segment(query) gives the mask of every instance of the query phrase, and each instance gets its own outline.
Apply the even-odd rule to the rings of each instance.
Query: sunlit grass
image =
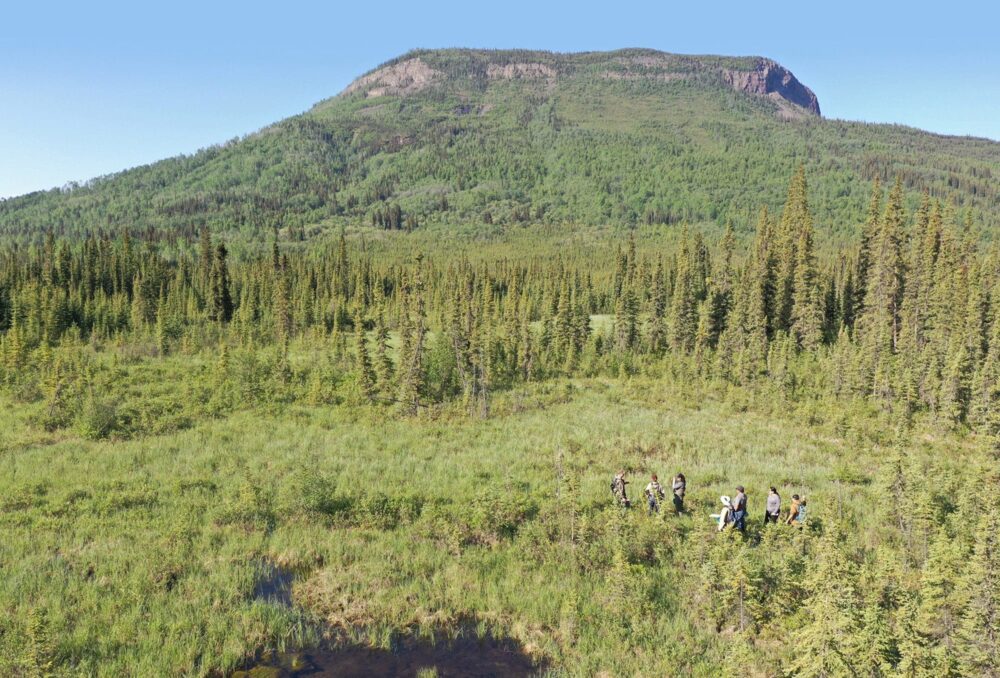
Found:
[[[754,531],[768,485],[808,495],[815,520],[845,519],[876,539],[881,520],[868,509],[878,501],[868,481],[881,463],[856,433],[843,434],[838,412],[793,411],[777,417],[768,408],[731,404],[694,386],[686,393],[655,378],[628,380],[581,380],[530,387],[498,398],[495,418],[483,420],[442,412],[436,418],[396,419],[370,408],[292,406],[277,414],[243,411],[216,420],[202,419],[175,433],[116,442],[87,442],[66,431],[50,435],[29,424],[30,406],[3,403],[4,473],[0,475],[0,552],[3,662],[16,668],[26,662],[30,617],[44,611],[44,651],[58,666],[93,675],[196,673],[237,667],[262,647],[294,646],[317,639],[309,620],[323,619],[348,637],[384,646],[397,633],[437,634],[461,631],[463,620],[474,619],[496,634],[515,638],[534,654],[578,671],[610,670],[617,642],[608,633],[608,577],[616,548],[651,566],[643,576],[663,613],[634,640],[641,653],[666,642],[694,672],[708,675],[716,641],[686,620],[679,592],[688,562],[716,539],[708,515],[737,482],[748,486]],[[617,467],[631,469],[636,507],[648,473],[688,475],[688,516],[647,518],[641,508],[624,517],[610,505],[608,482]],[[254,584],[265,558],[296,572],[296,610],[253,600]],[[631,655],[613,660],[638,671],[641,661]]]

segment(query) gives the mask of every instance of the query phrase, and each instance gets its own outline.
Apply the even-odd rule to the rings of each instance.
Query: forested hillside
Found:
[[[543,52],[443,50],[411,52],[360,78],[344,92],[301,114],[236,141],[75,186],[0,202],[0,234],[38,242],[50,227],[59,235],[131,231],[136,238],[195,238],[203,225],[215,233],[264,241],[276,227],[289,239],[308,239],[350,223],[405,230],[441,225],[447,228],[553,224],[630,226],[638,224],[732,223],[739,234],[750,231],[760,204],[780,207],[785,179],[801,163],[809,173],[820,242],[837,242],[856,232],[863,219],[870,180],[901,176],[908,206],[916,208],[920,191],[973,212],[973,227],[991,232],[1000,202],[1000,145],[986,140],[944,137],[908,128],[821,119],[815,96],[779,65],[760,58],[684,57],[647,50],[562,55]]]

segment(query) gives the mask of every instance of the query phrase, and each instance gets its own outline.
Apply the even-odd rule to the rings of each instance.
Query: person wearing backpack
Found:
[[[806,498],[802,497],[798,506],[796,514],[790,521],[790,525],[801,527],[805,524],[806,518]]]
[[[715,514],[711,514],[710,517],[717,520],[717,531],[720,532],[724,531],[727,525],[731,524],[732,520],[732,504],[729,496],[724,495],[719,498],[722,505],[721,513]]]
[[[797,493],[792,495],[792,500],[787,517],[784,522],[788,525],[791,525],[795,524],[798,518],[802,501]]]
[[[678,473],[672,482],[673,498],[673,502],[677,515],[681,515],[683,512],[683,507],[684,497],[686,490],[686,480],[683,473]]]
[[[659,482],[656,474],[652,474],[651,479],[645,488],[644,493],[647,499],[648,505],[649,514],[659,513],[659,502],[665,498],[665,493]]]
[[[630,502],[627,497],[626,486],[628,482],[626,479],[626,474],[624,470],[620,470],[614,477],[611,483],[611,492],[615,498],[616,502],[620,504],[622,508],[630,508]]]

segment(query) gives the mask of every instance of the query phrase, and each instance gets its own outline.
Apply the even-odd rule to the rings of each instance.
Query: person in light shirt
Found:
[[[771,487],[766,502],[766,506],[764,520],[764,524],[773,523],[778,524],[781,511],[781,499],[775,487]]]
[[[659,504],[661,500],[665,498],[665,493],[659,482],[656,474],[652,474],[651,479],[645,488],[644,493],[646,497],[650,514],[659,513]]]

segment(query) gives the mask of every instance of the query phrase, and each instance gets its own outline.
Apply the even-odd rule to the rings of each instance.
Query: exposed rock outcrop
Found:
[[[418,92],[440,78],[443,74],[429,66],[418,57],[402,61],[389,66],[382,67],[354,81],[344,90],[344,94],[350,94],[359,91],[364,91],[367,98],[389,95],[406,95]]]
[[[549,66],[537,63],[511,63],[513,64],[500,65],[490,64],[487,69],[487,77],[490,79],[502,79],[506,80],[519,79],[554,79],[557,74],[555,70]]]
[[[780,98],[798,106],[816,115],[821,115],[817,97],[812,91],[797,80],[792,73],[778,63],[768,59],[759,59],[752,70],[722,69],[722,77],[732,88],[751,94],[766,96],[773,99]]]
[[[765,97],[776,103],[778,116],[788,119],[821,114],[816,95],[789,71],[775,61],[760,57],[739,58],[678,55],[648,50],[626,50],[609,53],[566,54],[461,50],[443,50],[438,52],[415,52],[359,78],[344,90],[344,94],[360,93],[369,98],[391,95],[404,96],[417,93],[431,86],[447,82],[452,78],[482,79],[486,81],[513,80],[544,81],[551,89],[564,79],[570,79],[582,74],[613,80],[670,82],[680,80],[709,80],[750,95]],[[451,63],[446,59],[453,54]]]

